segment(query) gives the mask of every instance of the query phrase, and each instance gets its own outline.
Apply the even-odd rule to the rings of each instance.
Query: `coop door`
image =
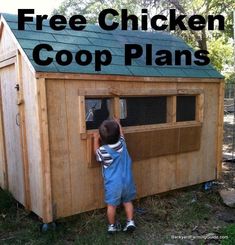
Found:
[[[2,116],[3,122],[2,120],[5,142],[5,149],[7,170],[8,186],[9,190],[18,201],[24,204],[24,186],[23,165],[21,147],[21,134],[19,113],[19,109],[17,104],[17,100],[16,75],[15,65],[11,65],[1,69],[1,92]]]

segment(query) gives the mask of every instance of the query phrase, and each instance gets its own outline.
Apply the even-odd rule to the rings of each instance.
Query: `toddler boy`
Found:
[[[131,201],[135,198],[136,190],[133,178],[132,169],[132,162],[130,157],[128,153],[125,141],[120,123],[116,120],[105,120],[99,128],[99,134],[97,133],[94,134],[94,149],[96,156],[97,161],[102,163],[102,173],[104,181],[105,197],[105,201],[107,204],[107,215],[109,224],[108,229],[108,233],[113,233],[120,230],[115,221],[116,209],[117,206],[122,203],[125,209],[126,216],[127,218],[127,222],[123,230],[124,231],[134,231],[136,227],[133,218],[133,205]]]

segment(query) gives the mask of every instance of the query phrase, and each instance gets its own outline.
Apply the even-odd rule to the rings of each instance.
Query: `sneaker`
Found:
[[[111,234],[115,233],[116,232],[121,231],[121,225],[118,223],[114,224],[112,224],[108,225],[108,233]]]
[[[123,231],[126,232],[133,232],[134,231],[136,227],[134,221],[132,220],[128,220],[125,227],[124,227]]]

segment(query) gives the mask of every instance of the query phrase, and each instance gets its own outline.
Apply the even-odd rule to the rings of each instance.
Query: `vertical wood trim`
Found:
[[[217,122],[217,147],[216,152],[217,158],[216,156],[217,162],[216,175],[217,179],[221,177],[222,167],[222,154],[223,136],[223,128],[224,110],[224,82],[221,82],[219,86],[219,100]]]
[[[82,134],[85,134],[86,132],[86,126],[85,111],[85,97],[83,96],[78,96],[79,108],[78,107],[79,111],[79,130],[80,132],[78,133]]]
[[[167,99],[167,123],[175,123],[176,121],[176,96],[168,96]]]
[[[203,122],[204,112],[204,94],[200,94],[196,96],[196,121],[201,122]]]
[[[118,119],[120,119],[120,114],[121,116],[120,111],[120,98],[117,96],[115,96],[113,100],[113,108],[114,112],[113,110],[114,114],[113,112],[114,115],[113,116]]]
[[[41,150],[42,168],[43,202],[43,221],[44,223],[48,223],[53,221],[52,199],[51,178],[50,153],[49,148],[49,143],[48,120],[47,110],[46,87],[46,82],[44,78],[39,78],[41,79],[37,79],[37,92],[38,98],[39,120],[40,136],[41,146]]]
[[[18,101],[19,110],[20,116],[20,132],[21,136],[20,138],[21,144],[21,148],[23,164],[24,182],[25,202],[25,208],[30,210],[31,208],[30,186],[29,175],[28,153],[27,146],[26,132],[25,117],[25,108],[23,99],[24,97],[23,92],[22,65],[22,58],[20,53],[18,51],[17,56],[16,70],[17,74],[17,83],[19,84]]]
[[[91,167],[92,161],[91,157],[92,147],[91,139],[92,135],[88,135],[86,142],[86,159],[88,163],[88,167]]]
[[[88,135],[86,143],[87,148],[86,153],[86,159],[88,163],[88,166],[89,168],[100,167],[100,165],[96,160],[95,154],[93,149],[94,141],[93,135]]]
[[[6,155],[5,136],[4,125],[3,116],[2,99],[1,80],[0,79],[0,105],[1,121],[0,129],[1,141],[1,147],[2,147],[1,151],[3,154],[3,162],[4,160],[3,167],[4,183],[3,189],[8,189],[8,177],[7,160]]]

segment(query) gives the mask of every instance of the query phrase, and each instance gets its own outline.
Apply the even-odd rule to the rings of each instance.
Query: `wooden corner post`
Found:
[[[46,82],[44,78],[41,78],[37,79],[37,89],[38,103],[38,107],[40,131],[41,152],[42,166],[42,175],[43,203],[43,222],[45,223],[49,223],[53,221],[52,197],[51,180],[50,154],[49,147],[49,143],[48,120],[47,109],[46,86]]]
[[[28,153],[27,143],[26,134],[25,115],[24,96],[23,92],[22,65],[22,57],[18,50],[17,55],[17,60],[16,64],[17,72],[17,81],[19,88],[19,90],[17,94],[18,96],[17,100],[17,104],[19,109],[20,119],[20,125],[21,125],[20,129],[21,137],[20,137],[22,148],[23,171],[24,175],[24,179],[25,205],[26,209],[30,210],[31,208],[31,203],[29,174]]]
[[[203,122],[204,114],[204,93],[202,93],[196,96],[196,121],[201,122]]]
[[[223,129],[224,111],[224,81],[222,81],[219,85],[219,103],[218,107],[217,126],[217,147],[216,152],[217,158],[216,156],[217,161],[216,174],[217,179],[219,179],[221,175],[222,169],[222,155],[223,137]]]

